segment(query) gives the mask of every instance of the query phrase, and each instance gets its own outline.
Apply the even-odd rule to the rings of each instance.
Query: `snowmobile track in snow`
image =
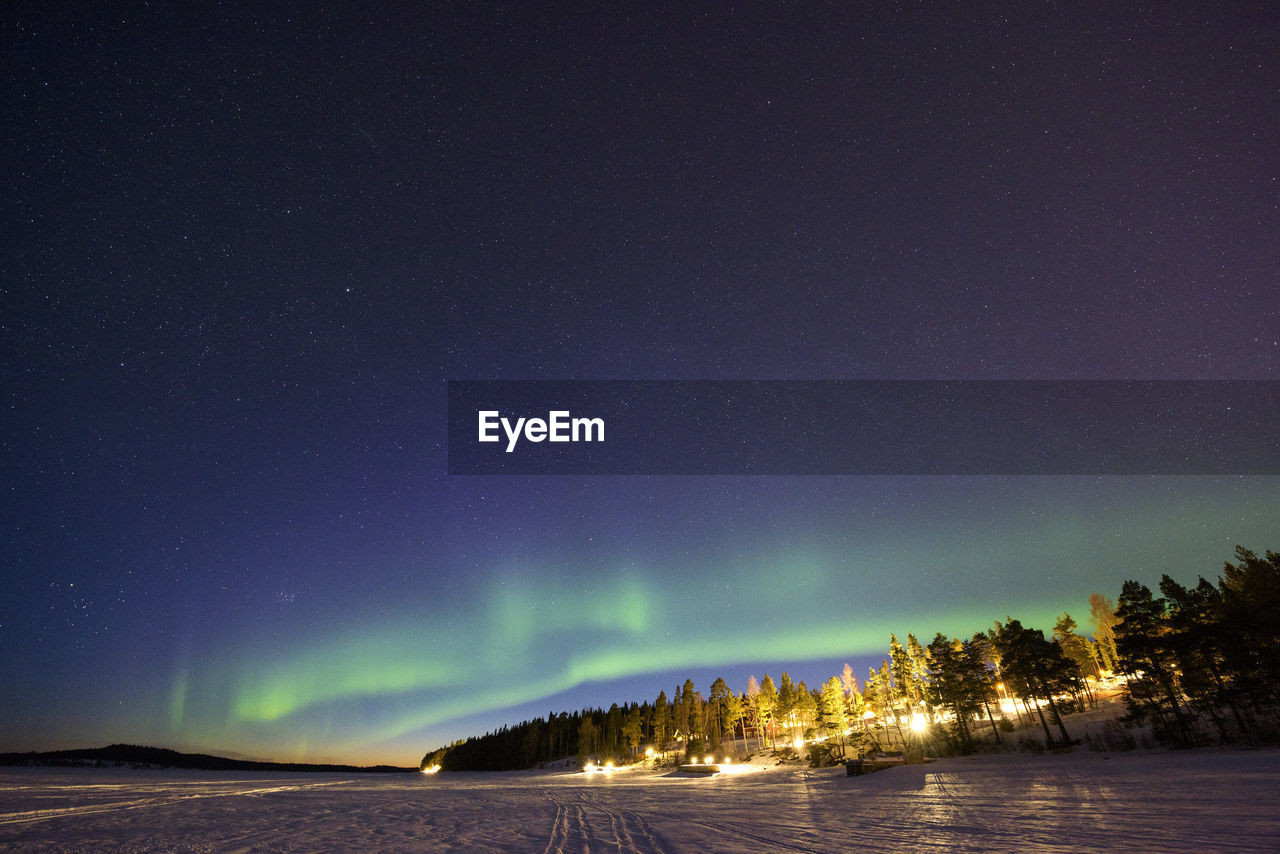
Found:
[[[584,792],[577,792],[575,800],[559,800],[552,791],[543,789],[543,794],[555,805],[556,809],[549,838],[542,854],[590,854],[594,852],[616,851],[631,854],[666,854],[644,818],[634,811],[610,805],[598,796]],[[593,824],[603,827],[607,819],[608,834],[594,832]]]

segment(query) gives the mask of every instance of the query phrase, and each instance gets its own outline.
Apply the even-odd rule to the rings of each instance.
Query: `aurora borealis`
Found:
[[[485,4],[419,13],[389,7],[296,14],[253,7],[65,11],[21,2],[6,12],[0,308],[3,467],[0,750],[39,750],[127,742],[279,760],[412,764],[430,747],[545,712],[652,698],[691,677],[698,687],[786,670],[810,683],[881,658],[890,632],[970,634],[1009,614],[1040,628],[1065,609],[1086,625],[1090,592],[1115,597],[1123,580],[1213,576],[1236,547],[1280,548],[1280,478],[1272,476],[449,476],[445,381],[531,379],[1280,379],[1280,193],[1277,14],[1264,3],[1183,9],[1037,4],[1006,14],[907,7],[543,12]]]
[[[429,561],[410,565],[425,576],[410,598],[397,589],[370,592],[370,577],[410,585],[403,570],[357,562],[350,569],[364,576],[366,605],[336,611],[317,609],[327,591],[306,588],[291,601],[224,595],[216,609],[185,605],[182,649],[160,649],[142,695],[129,673],[93,671],[90,663],[138,652],[144,632],[103,632],[95,648],[60,653],[83,669],[80,684],[63,686],[49,701],[61,706],[86,689],[111,700],[104,717],[122,738],[143,722],[151,738],[185,744],[231,744],[250,754],[395,758],[430,738],[443,740],[556,708],[613,702],[668,689],[690,674],[723,675],[745,684],[747,674],[786,671],[812,682],[879,655],[890,631],[971,633],[1008,614],[1045,626],[1064,608],[1084,619],[1089,592],[1114,589],[1119,579],[1214,570],[1216,553],[1236,542],[1257,542],[1274,523],[1275,478],[676,478],[617,483],[584,481],[553,508],[535,513],[545,498],[536,484],[500,489],[485,518],[446,521],[428,535],[445,544],[442,565],[492,570],[429,575]],[[524,524],[553,534],[549,545],[532,545],[516,530],[493,535],[495,519],[529,513]],[[470,478],[453,491],[478,503],[493,484]],[[635,516],[620,526],[602,498],[629,509]],[[306,555],[286,573],[305,580]],[[780,499],[794,510],[777,514]]]

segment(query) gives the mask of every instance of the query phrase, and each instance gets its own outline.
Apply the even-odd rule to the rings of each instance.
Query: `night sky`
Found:
[[[321,4],[291,11],[254,4],[13,4],[3,15],[0,200],[0,487],[0,750],[50,749],[127,742],[282,760],[412,763],[440,743],[545,712],[651,698],[680,684],[787,671],[811,684],[883,654],[890,632],[970,634],[1009,614],[1043,628],[1065,609],[1087,624],[1089,592],[1117,596],[1122,580],[1215,575],[1236,546],[1280,549],[1280,477],[465,477],[446,474],[446,379],[1280,379],[1280,13],[1273,2],[942,4],[603,5],[566,12],[531,4]]]

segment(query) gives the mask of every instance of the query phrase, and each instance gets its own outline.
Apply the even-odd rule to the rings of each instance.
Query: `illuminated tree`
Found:
[[[796,717],[798,697],[796,687],[787,672],[783,672],[780,677],[777,695],[776,717],[788,727],[788,740],[794,740],[796,736],[795,728],[797,723]]]
[[[808,739],[808,729],[815,727],[818,711],[818,697],[821,692],[809,689],[802,679],[796,687],[794,711],[797,726]]]
[[[899,741],[905,745],[905,738],[902,732],[900,719],[897,710],[898,695],[894,687],[891,669],[887,660],[883,660],[879,669],[871,668],[868,674],[865,697],[874,708],[877,715],[887,728],[888,722],[892,721],[898,734]]]
[[[842,755],[844,750],[844,735],[849,726],[846,710],[846,700],[842,683],[839,677],[832,676],[824,685],[818,701],[818,726],[821,733],[829,737],[839,738]]]
[[[757,692],[752,699],[753,706],[760,728],[761,736],[767,745],[769,742],[769,730],[776,713],[777,705],[777,690],[771,677],[766,673]]]
[[[928,650],[922,646],[918,639],[912,633],[908,633],[906,647],[913,686],[913,697],[918,702],[925,701],[927,716],[932,720],[932,710],[929,706],[928,696],[925,687],[928,677],[930,663]]]
[[[916,676],[915,667],[907,650],[894,634],[890,635],[890,656],[889,660],[896,699],[895,706],[899,703],[908,708],[913,707],[922,697],[922,686]]]
[[[1089,598],[1091,616],[1093,624],[1094,638],[1098,648],[1098,654],[1105,669],[1115,672],[1119,669],[1115,632],[1115,627],[1119,620],[1117,616],[1115,603],[1101,594],[1093,593]]]
[[[737,730],[739,725],[743,725],[743,731],[745,736],[745,706],[744,697],[731,691],[725,699],[722,708],[722,727],[734,744],[736,752],[737,738]]]
[[[855,695],[859,693],[857,682],[850,664],[847,661],[843,666],[840,678],[842,689],[846,697],[851,699]]]
[[[1077,682],[1087,699],[1092,702],[1093,698],[1085,680],[1086,675],[1100,676],[1095,663],[1095,656],[1091,651],[1088,639],[1076,633],[1077,624],[1066,612],[1056,621],[1053,633],[1053,639],[1076,666]]]

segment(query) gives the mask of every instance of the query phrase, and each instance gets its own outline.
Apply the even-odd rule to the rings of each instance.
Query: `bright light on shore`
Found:
[[[441,766],[438,764],[421,768],[421,773],[429,775],[438,773],[441,769]]]
[[[748,763],[733,764],[731,760],[727,759],[719,767],[721,774],[744,774],[762,770],[757,766],[753,766]]]

